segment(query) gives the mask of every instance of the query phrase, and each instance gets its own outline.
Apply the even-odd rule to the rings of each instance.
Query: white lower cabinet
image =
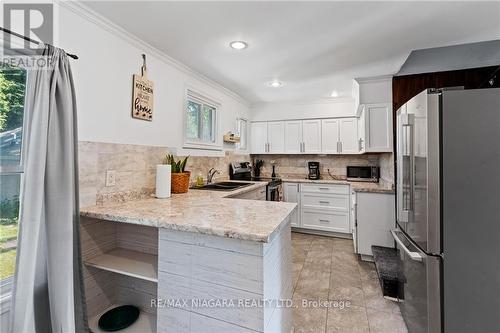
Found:
[[[355,195],[356,207],[355,211],[356,217],[356,231],[355,229],[357,253],[363,255],[372,256],[371,245],[390,247],[394,247],[394,241],[389,231],[395,227],[395,195],[392,193],[379,193],[357,192]]]
[[[350,229],[352,234],[353,240],[354,253],[357,253],[357,238],[356,219],[356,211],[357,207],[356,198],[356,193],[353,189],[350,196],[351,200],[350,221]]]
[[[372,256],[371,245],[393,247],[394,242],[390,233],[395,224],[395,197],[393,193],[354,192],[349,185],[325,183],[298,183],[284,182],[283,186],[284,192],[284,201],[298,203],[298,209],[292,219],[291,226],[298,228],[352,235],[354,246],[354,252],[366,256]]]
[[[299,227],[300,225],[300,203],[299,188],[299,184],[297,183],[289,183],[287,182],[283,184],[284,200],[286,202],[288,202],[297,203],[299,207],[298,208],[293,214],[291,217],[291,226],[294,227]]]
[[[300,219],[296,225],[301,228],[332,232],[350,234],[350,213],[349,190],[349,185],[324,184],[310,183],[306,183],[299,186],[299,196],[298,201],[300,208]]]
[[[336,210],[343,211],[349,206],[348,197],[347,195],[329,195],[310,193],[303,193],[301,196],[301,202],[303,207],[318,209],[332,209]]]
[[[341,212],[333,210],[325,210],[310,208],[303,208],[301,216],[302,220],[302,227],[306,228],[343,233],[349,233],[349,216],[348,212]]]

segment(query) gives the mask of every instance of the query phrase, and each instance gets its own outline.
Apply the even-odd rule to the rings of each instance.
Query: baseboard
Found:
[[[352,239],[352,234],[339,233],[335,232],[324,231],[318,230],[308,229],[302,228],[292,227],[292,232],[302,233],[309,234],[324,236],[340,238],[348,239]]]

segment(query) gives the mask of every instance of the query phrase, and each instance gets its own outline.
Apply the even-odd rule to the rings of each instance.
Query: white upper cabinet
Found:
[[[295,154],[302,153],[303,146],[302,135],[302,120],[298,120],[294,121],[285,121],[285,153]]]
[[[358,122],[357,126],[358,130],[358,149],[360,153],[364,153],[366,148],[366,139],[365,135],[366,133],[364,106],[360,106],[359,108],[358,115]]]
[[[359,144],[361,147],[361,152],[392,152],[393,125],[392,122],[392,76],[380,76],[382,77],[360,78],[356,79],[357,90],[359,94],[357,97],[360,104],[358,110],[362,111],[358,114],[359,120],[365,124],[359,124],[360,133],[358,135]]]
[[[285,121],[274,121],[272,122],[268,122],[267,130],[268,146],[267,152],[276,154],[285,152]]]
[[[335,154],[339,153],[339,119],[322,119],[322,152],[326,154]]]
[[[340,133],[339,137],[340,147],[340,154],[355,154],[359,153],[358,134],[357,135],[358,126],[356,118],[346,118],[344,119],[340,119]]]
[[[337,119],[326,119],[322,120],[322,153],[329,154],[357,154],[360,152],[358,138],[358,120],[355,118],[341,118]]]
[[[267,130],[268,126],[267,122],[252,122],[250,128],[250,145],[252,153],[257,154],[267,153],[267,147],[268,149],[267,141]]]
[[[314,119],[316,120],[302,120],[303,136],[303,153],[322,153],[321,137],[322,135],[321,120]]]
[[[392,139],[393,135],[392,128],[392,106],[388,102],[383,104],[366,104],[364,109],[365,115],[365,142],[366,146],[364,152],[392,152]]]
[[[281,121],[257,122],[251,122],[251,154],[356,154],[360,153],[358,137],[358,119],[354,117],[348,118],[316,119]]]
[[[285,121],[285,152],[290,154],[303,153],[321,153],[321,134],[322,130],[321,125],[321,120],[313,119],[315,120],[303,120]]]

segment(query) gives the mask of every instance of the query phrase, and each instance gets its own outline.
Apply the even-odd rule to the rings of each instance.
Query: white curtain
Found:
[[[28,70],[25,108],[28,121],[26,137],[27,143],[24,183],[21,193],[20,224],[16,270],[14,284],[11,324],[11,331],[16,333],[73,332],[88,332],[83,288],[79,230],[77,143],[76,103],[72,76],[69,61],[64,51],[47,45],[42,52],[54,64],[51,69]]]

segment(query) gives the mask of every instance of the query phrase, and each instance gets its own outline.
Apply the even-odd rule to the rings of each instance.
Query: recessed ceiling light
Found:
[[[277,88],[282,86],[284,84],[280,81],[274,80],[276,81],[273,81],[267,84],[271,87]]]
[[[331,97],[338,97],[338,92],[335,90],[334,89],[331,93]]]
[[[248,44],[246,42],[242,41],[233,41],[229,43],[230,47],[237,50],[241,50],[247,48],[248,46]]]

